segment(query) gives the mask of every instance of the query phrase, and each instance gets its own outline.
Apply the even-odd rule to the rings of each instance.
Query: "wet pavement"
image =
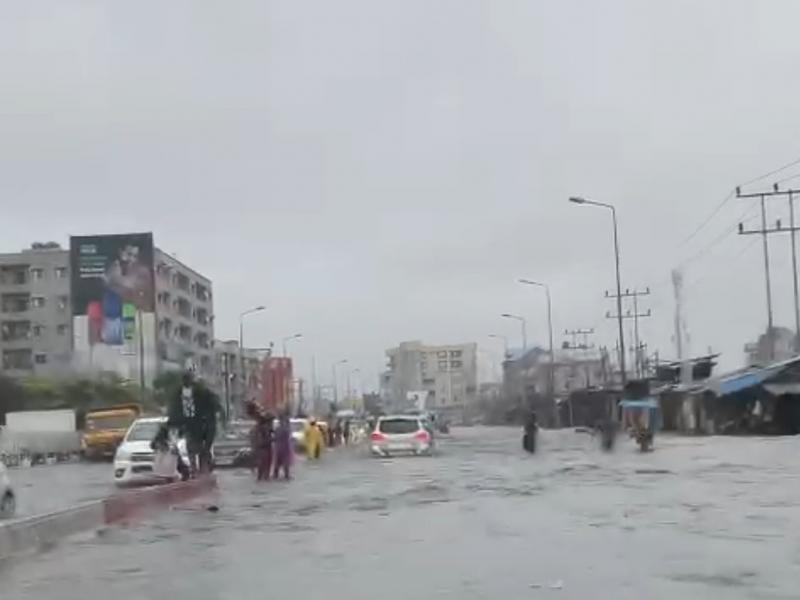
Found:
[[[68,464],[40,465],[28,468],[11,468],[8,472],[17,495],[17,516],[21,517],[45,513],[104,497],[115,491],[113,483],[113,472],[111,463],[66,463]]]
[[[799,438],[657,438],[655,453],[640,454],[624,439],[612,455],[602,454],[588,435],[571,432],[544,432],[537,456],[523,455],[517,430],[476,428],[455,430],[434,458],[371,459],[352,448],[326,456],[321,464],[299,464],[296,481],[255,484],[245,471],[220,472],[219,512],[210,513],[201,504],[165,512],[144,523],[66,542],[40,556],[0,565],[2,600],[62,600],[107,597],[154,599],[261,599],[272,596],[312,599],[516,598],[796,598],[800,571],[800,543],[793,534],[800,524]]]

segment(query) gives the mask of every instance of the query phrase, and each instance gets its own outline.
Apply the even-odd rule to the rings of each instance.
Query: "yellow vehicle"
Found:
[[[85,418],[85,427],[81,442],[81,453],[83,457],[90,460],[103,459],[112,459],[117,448],[122,441],[129,427],[142,414],[142,407],[137,404],[122,404],[105,408],[88,411]]]

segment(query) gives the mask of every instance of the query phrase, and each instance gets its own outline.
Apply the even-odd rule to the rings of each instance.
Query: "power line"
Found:
[[[746,207],[739,215],[732,224],[727,227],[716,237],[712,239],[710,243],[703,247],[699,251],[683,260],[678,264],[679,268],[696,261],[701,258],[706,254],[714,247],[730,235],[738,232],[738,224],[744,220],[749,220],[748,212],[753,212],[752,207]]]
[[[699,232],[705,228],[728,202],[736,196],[736,189],[729,192],[716,206],[706,219],[690,234],[680,242],[679,247],[683,246],[694,238]],[[739,188],[764,180],[789,168],[800,164],[800,158],[798,158],[778,168],[739,184]],[[796,175],[789,178],[800,177],[800,175]],[[783,180],[778,182],[780,184]]]

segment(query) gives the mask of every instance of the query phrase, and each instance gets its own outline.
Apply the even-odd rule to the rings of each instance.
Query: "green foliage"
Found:
[[[31,378],[17,381],[0,375],[0,423],[4,423],[6,412],[25,410],[40,410],[64,408],[74,409],[77,413],[79,426],[82,422],[86,411],[126,403],[143,403],[145,409],[155,409],[154,398],[149,393],[142,399],[138,385],[113,373],[104,373],[96,378],[79,378],[57,379]]]
[[[166,371],[159,374],[153,381],[153,400],[156,405],[160,407],[168,407],[170,399],[176,396],[182,385],[182,380],[183,374],[179,371]]]

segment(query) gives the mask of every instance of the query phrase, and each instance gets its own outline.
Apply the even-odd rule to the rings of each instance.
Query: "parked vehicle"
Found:
[[[370,446],[372,454],[379,457],[385,457],[397,454],[431,455],[434,449],[434,441],[426,420],[416,415],[398,415],[379,417],[374,430],[370,436]]]
[[[81,445],[81,453],[83,457],[90,460],[113,458],[118,447],[125,437],[131,425],[141,414],[142,410],[139,404],[123,404],[102,409],[87,411],[85,429]]]
[[[5,465],[0,461],[0,518],[8,518],[13,517],[16,511],[16,496],[7,473]]]
[[[249,434],[255,422],[247,420],[235,420],[230,422],[221,435],[218,435],[214,445],[215,466],[222,467],[237,467],[250,466],[252,459],[252,454],[250,444]]]
[[[154,473],[155,453],[151,446],[159,430],[167,421],[166,417],[137,418],[128,429],[115,453],[114,462],[114,481],[117,485],[152,484],[163,483],[165,478]],[[188,465],[189,461],[185,441],[181,438],[177,443],[177,449],[183,461]],[[176,468],[173,474],[166,477],[166,481],[177,481],[181,477]]]
[[[80,435],[76,429],[76,418],[75,411],[70,409],[21,411],[6,413],[6,426],[0,429],[0,453],[4,454],[11,460],[18,460],[22,454],[29,456],[34,463],[45,462],[48,457],[54,460],[78,453],[80,449]]]

